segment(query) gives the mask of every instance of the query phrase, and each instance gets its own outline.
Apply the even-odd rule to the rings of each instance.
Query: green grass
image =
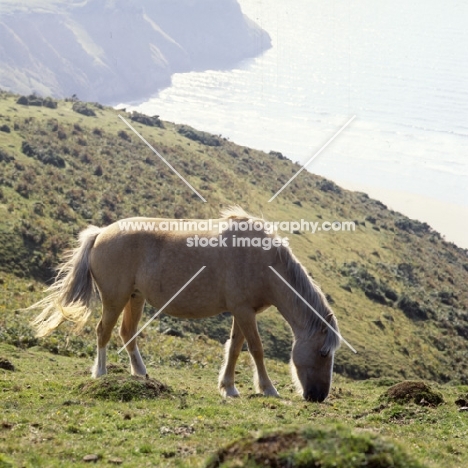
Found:
[[[82,460],[85,455],[96,454],[105,465],[111,460],[121,459],[125,466],[201,466],[221,447],[236,439],[247,438],[241,445],[262,433],[297,431],[315,432],[324,430],[324,444],[314,448],[313,454],[323,460],[333,459],[328,437],[341,439],[336,455],[343,458],[349,449],[362,458],[361,443],[381,438],[393,447],[395,443],[414,459],[430,467],[459,467],[468,464],[468,421],[466,413],[460,413],[454,401],[468,390],[466,386],[438,385],[438,390],[444,394],[445,403],[435,408],[411,404],[382,404],[380,396],[387,390],[389,381],[354,382],[336,375],[330,398],[323,404],[306,403],[294,391],[287,365],[272,361],[266,362],[282,398],[253,397],[250,360],[246,352],[242,353],[237,376],[242,398],[223,400],[218,394],[216,386],[217,374],[223,352],[218,342],[201,340],[194,336],[183,338],[170,337],[151,332],[153,343],[146,342],[145,351],[149,375],[170,387],[170,391],[151,398],[120,400],[109,390],[108,398],[82,391],[84,386],[101,382],[101,390],[110,388],[104,381],[117,377],[124,379],[123,366],[128,367],[127,361],[111,351],[110,359],[118,373],[111,374],[103,381],[92,381],[88,375],[92,359],[54,355],[37,347],[23,350],[7,345],[0,345],[0,356],[6,356],[15,365],[16,371],[0,371],[2,406],[0,438],[0,453],[15,466],[61,466],[65,463],[81,466],[87,465]],[[299,458],[308,456],[306,452],[297,450]],[[174,359],[182,354],[189,360]],[[350,443],[355,438],[357,447]]]

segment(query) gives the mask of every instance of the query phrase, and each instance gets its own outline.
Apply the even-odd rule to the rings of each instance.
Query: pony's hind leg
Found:
[[[244,309],[233,312],[233,314],[247,342],[249,350],[256,368],[254,379],[255,386],[258,391],[266,396],[273,396],[278,397],[279,395],[276,389],[268,376],[264,362],[264,354],[261,339],[258,331],[255,312],[250,308],[244,308]]]
[[[97,357],[92,370],[92,376],[96,378],[101,376],[107,373],[106,364],[106,351],[107,345],[111,337],[112,331],[124,306],[113,303],[103,301],[102,312],[102,316],[96,328],[97,338]]]
[[[221,369],[219,377],[219,389],[222,395],[226,397],[238,397],[239,393],[235,385],[235,366],[245,340],[244,336],[235,318],[233,320],[230,338],[226,343],[225,348],[225,361],[223,366]]]
[[[137,331],[138,323],[141,318],[145,301],[144,297],[139,293],[134,293],[124,308],[123,318],[120,330],[120,334],[130,359],[132,375],[137,375],[146,376],[147,374],[146,369],[137,345],[137,337],[133,338]]]

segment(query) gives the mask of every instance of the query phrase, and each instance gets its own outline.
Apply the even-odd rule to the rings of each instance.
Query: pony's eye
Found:
[[[329,351],[320,351],[320,355],[323,357],[327,357],[329,353]]]

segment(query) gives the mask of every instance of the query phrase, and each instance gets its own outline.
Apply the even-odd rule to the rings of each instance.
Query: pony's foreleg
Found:
[[[147,374],[145,366],[137,345],[137,340],[136,336],[132,341],[128,342],[133,338],[137,331],[138,323],[141,318],[145,300],[141,295],[134,295],[127,303],[124,309],[123,319],[120,330],[120,335],[125,346],[126,343],[126,350],[129,356],[131,365],[131,371],[132,375],[137,375],[146,376]]]
[[[122,310],[123,306],[119,308],[114,306],[106,305],[103,301],[102,316],[96,328],[97,338],[97,356],[92,371],[92,376],[96,378],[106,374],[107,373],[106,364],[106,349],[112,333],[112,331]]]
[[[241,311],[236,311],[235,318],[247,342],[249,350],[256,368],[254,379],[255,386],[258,392],[262,393],[266,396],[279,396],[279,394],[268,376],[264,362],[264,355],[263,348],[260,336],[258,332],[256,318],[254,310],[249,308]]]
[[[245,339],[243,334],[235,319],[233,320],[230,338],[226,343],[225,348],[225,360],[223,366],[220,371],[219,380],[219,389],[222,395],[226,397],[238,397],[239,393],[235,385],[235,367]]]

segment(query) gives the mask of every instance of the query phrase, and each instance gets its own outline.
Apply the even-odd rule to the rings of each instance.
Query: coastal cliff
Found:
[[[12,1],[6,0],[0,7],[0,88],[25,94],[34,93],[60,98],[78,95],[81,99],[109,103],[141,99],[155,93],[170,84],[172,73],[232,68],[245,59],[256,56],[271,46],[270,36],[243,14],[237,0],[156,0],[152,1],[96,0],[66,2],[57,0]]]

